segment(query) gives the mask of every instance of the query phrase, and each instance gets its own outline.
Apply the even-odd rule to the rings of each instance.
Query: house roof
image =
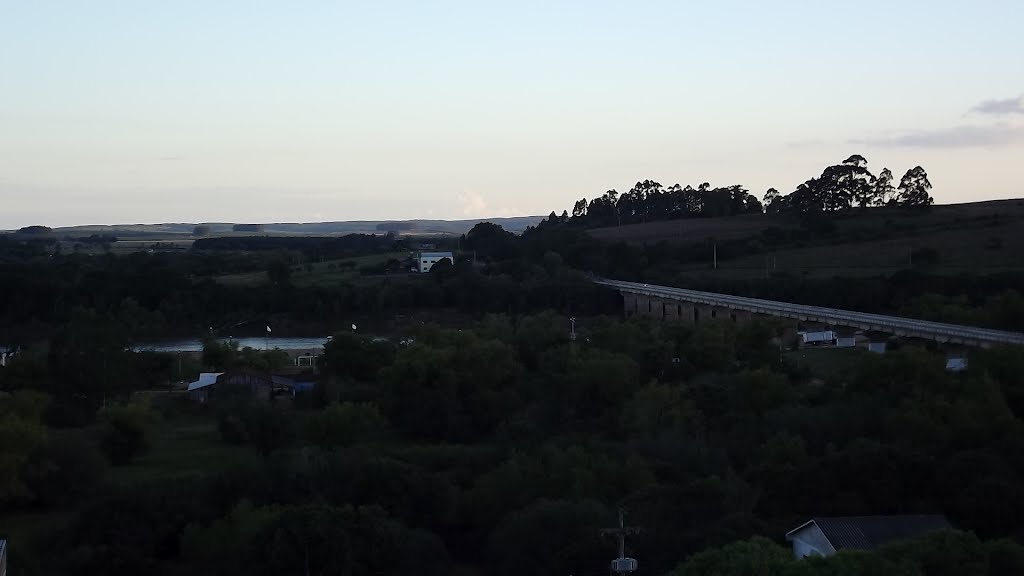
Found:
[[[224,373],[201,373],[198,380],[189,384],[188,391],[191,391],[207,387],[216,383],[218,377]]]
[[[806,528],[811,525],[816,525],[836,550],[845,549],[855,549],[868,550],[877,548],[890,542],[917,537],[930,532],[951,529],[951,525],[944,515],[906,515],[900,516],[823,517],[815,518],[792,530],[786,534],[787,540],[791,540],[793,534]]]
[[[443,258],[445,257],[450,258],[453,256],[452,252],[421,252],[421,258],[430,258],[432,257]]]

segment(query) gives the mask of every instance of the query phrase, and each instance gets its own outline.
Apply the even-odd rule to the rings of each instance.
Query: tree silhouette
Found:
[[[930,195],[929,191],[932,186],[924,169],[920,165],[907,171],[902,178],[899,187],[899,193],[898,200],[900,204],[907,206],[927,206],[933,204],[933,199]]]
[[[892,184],[893,176],[891,171],[887,168],[883,168],[874,183],[874,202],[876,206],[884,206],[895,200],[896,193],[895,188]]]

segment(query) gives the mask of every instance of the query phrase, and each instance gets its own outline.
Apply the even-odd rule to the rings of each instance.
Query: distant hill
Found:
[[[1024,199],[1005,200],[933,206],[926,209],[900,208],[873,208],[861,211],[854,209],[805,221],[794,215],[746,215],[730,217],[685,219],[593,229],[588,232],[598,240],[653,244],[664,241],[682,246],[707,245],[707,260],[686,266],[696,273],[711,269],[714,256],[711,244],[717,244],[718,276],[762,277],[771,272],[788,272],[800,275],[841,276],[884,273],[911,267],[925,267],[937,272],[956,273],[966,270],[992,272],[1024,269]]]
[[[382,220],[322,222],[314,223],[181,223],[145,224],[94,225],[54,228],[53,234],[59,236],[101,234],[113,235],[122,238],[163,238],[177,236],[191,236],[197,226],[205,226],[204,232],[211,236],[239,234],[258,226],[261,233],[275,235],[342,235],[356,233],[379,234],[391,231],[407,235],[459,235],[467,232],[479,222],[492,222],[511,232],[519,233],[543,220],[543,216],[524,216],[522,217],[473,219],[461,220]],[[246,228],[240,232],[239,227]]]

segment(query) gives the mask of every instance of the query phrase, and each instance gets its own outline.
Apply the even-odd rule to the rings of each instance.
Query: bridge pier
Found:
[[[628,318],[637,314],[639,309],[638,299],[638,295],[628,292],[620,292],[623,297],[623,303],[625,316]]]

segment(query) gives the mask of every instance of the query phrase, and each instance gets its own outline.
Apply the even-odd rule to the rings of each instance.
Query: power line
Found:
[[[637,560],[625,557],[625,539],[627,535],[635,535],[640,533],[641,529],[638,527],[629,527],[624,524],[625,509],[620,507],[618,511],[618,528],[601,529],[601,535],[615,535],[618,539],[618,558],[612,561],[612,571],[622,574],[637,571]]]

